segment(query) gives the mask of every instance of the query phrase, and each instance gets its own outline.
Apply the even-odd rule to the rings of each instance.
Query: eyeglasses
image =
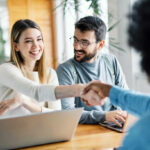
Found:
[[[90,43],[89,41],[85,40],[79,40],[75,37],[71,37],[70,39],[73,39],[74,46],[75,45],[79,43],[81,47],[85,49],[86,48],[90,45],[95,43],[97,42],[94,42]]]

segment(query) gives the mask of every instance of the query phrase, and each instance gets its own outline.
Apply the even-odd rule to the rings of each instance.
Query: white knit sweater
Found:
[[[35,81],[32,81],[23,76],[23,75],[20,70],[16,66],[11,63],[5,63],[1,65],[0,66],[0,101],[13,98],[16,92],[24,95],[31,98],[31,99],[35,99],[39,102],[45,101],[49,101],[49,107],[52,109],[59,109],[61,108],[60,101],[54,101],[56,100],[55,93],[55,88],[58,84],[58,81],[56,73],[53,69],[50,69],[48,73],[48,82],[49,84],[44,85],[40,85],[39,82],[38,74],[37,72],[33,72],[33,74]]]

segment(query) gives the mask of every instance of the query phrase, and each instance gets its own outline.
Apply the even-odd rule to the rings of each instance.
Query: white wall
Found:
[[[109,12],[110,12],[113,14],[114,18],[114,22],[120,19],[121,19],[121,21],[120,23],[110,34],[111,37],[115,37],[116,39],[116,41],[120,42],[120,47],[124,48],[126,52],[120,52],[117,50],[109,51],[112,53],[117,56],[118,59],[122,67],[126,77],[127,81],[128,84],[130,88],[135,90],[138,91],[147,93],[150,91],[150,87],[147,80],[146,75],[143,73],[142,73],[140,65],[140,55],[134,50],[129,47],[127,42],[128,36],[127,27],[128,29],[128,20],[127,16],[130,10],[132,5],[136,0],[109,0],[108,3]]]
[[[73,8],[68,8],[68,10],[65,15],[66,16],[63,16],[63,12],[62,8],[60,8],[56,9],[55,13],[56,19],[56,39],[57,55],[58,63],[61,63],[74,56],[74,52],[73,45],[73,43],[68,39],[74,35],[74,25],[76,21],[85,16],[92,15],[93,15],[93,13],[92,9],[88,9],[89,5],[85,0],[80,0],[80,5],[79,9],[80,9],[78,14],[75,14],[75,12]],[[107,1],[100,1],[102,0],[98,1],[100,2],[101,8],[103,12],[101,17],[105,22],[107,26],[108,19],[107,14]],[[64,0],[56,0],[56,6],[57,6]]]
[[[0,0],[0,26],[3,30],[3,38],[6,42],[4,46],[4,50],[5,56],[9,57],[10,53],[10,48],[9,33],[9,18],[8,13],[7,0]]]
[[[118,22],[116,21],[121,20],[119,24],[110,32],[110,37],[113,37],[117,40],[115,41],[121,43],[118,45],[126,51],[124,52],[120,51],[117,49],[111,50],[110,53],[113,53],[118,59],[122,67],[126,77],[127,81],[128,84],[131,89],[132,85],[132,68],[131,61],[132,63],[131,51],[127,43],[127,30],[128,20],[126,16],[127,16],[127,12],[129,12],[130,6],[130,0],[109,0],[108,3],[109,13],[111,13],[113,17],[113,23]]]

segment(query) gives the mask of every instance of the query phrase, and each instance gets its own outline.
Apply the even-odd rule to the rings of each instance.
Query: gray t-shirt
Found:
[[[87,62],[80,63],[73,59],[74,58],[70,59],[62,64],[59,65],[56,71],[58,76],[59,84],[62,85],[71,85],[77,83],[87,83],[93,80],[100,80],[106,83],[107,83],[120,86],[120,87],[127,88],[127,85],[121,68],[115,56],[107,54],[99,54],[96,61],[91,63],[87,63]],[[117,109],[118,108],[111,104],[109,98],[107,101],[103,106],[89,106],[85,105],[83,101],[78,97],[76,98],[66,98],[62,99],[61,103],[63,109],[71,109],[77,107],[84,107],[84,110],[82,115],[80,119],[80,123],[82,123],[93,124],[105,121],[105,113],[108,111]]]

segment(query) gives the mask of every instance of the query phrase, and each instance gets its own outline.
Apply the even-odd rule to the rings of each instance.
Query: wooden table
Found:
[[[107,129],[99,125],[78,125],[77,129],[74,136],[72,140],[66,142],[62,142],[58,143],[49,144],[27,148],[21,149],[24,150],[101,150],[109,148],[115,148],[120,146],[123,139],[124,133],[118,133],[118,132]]]

